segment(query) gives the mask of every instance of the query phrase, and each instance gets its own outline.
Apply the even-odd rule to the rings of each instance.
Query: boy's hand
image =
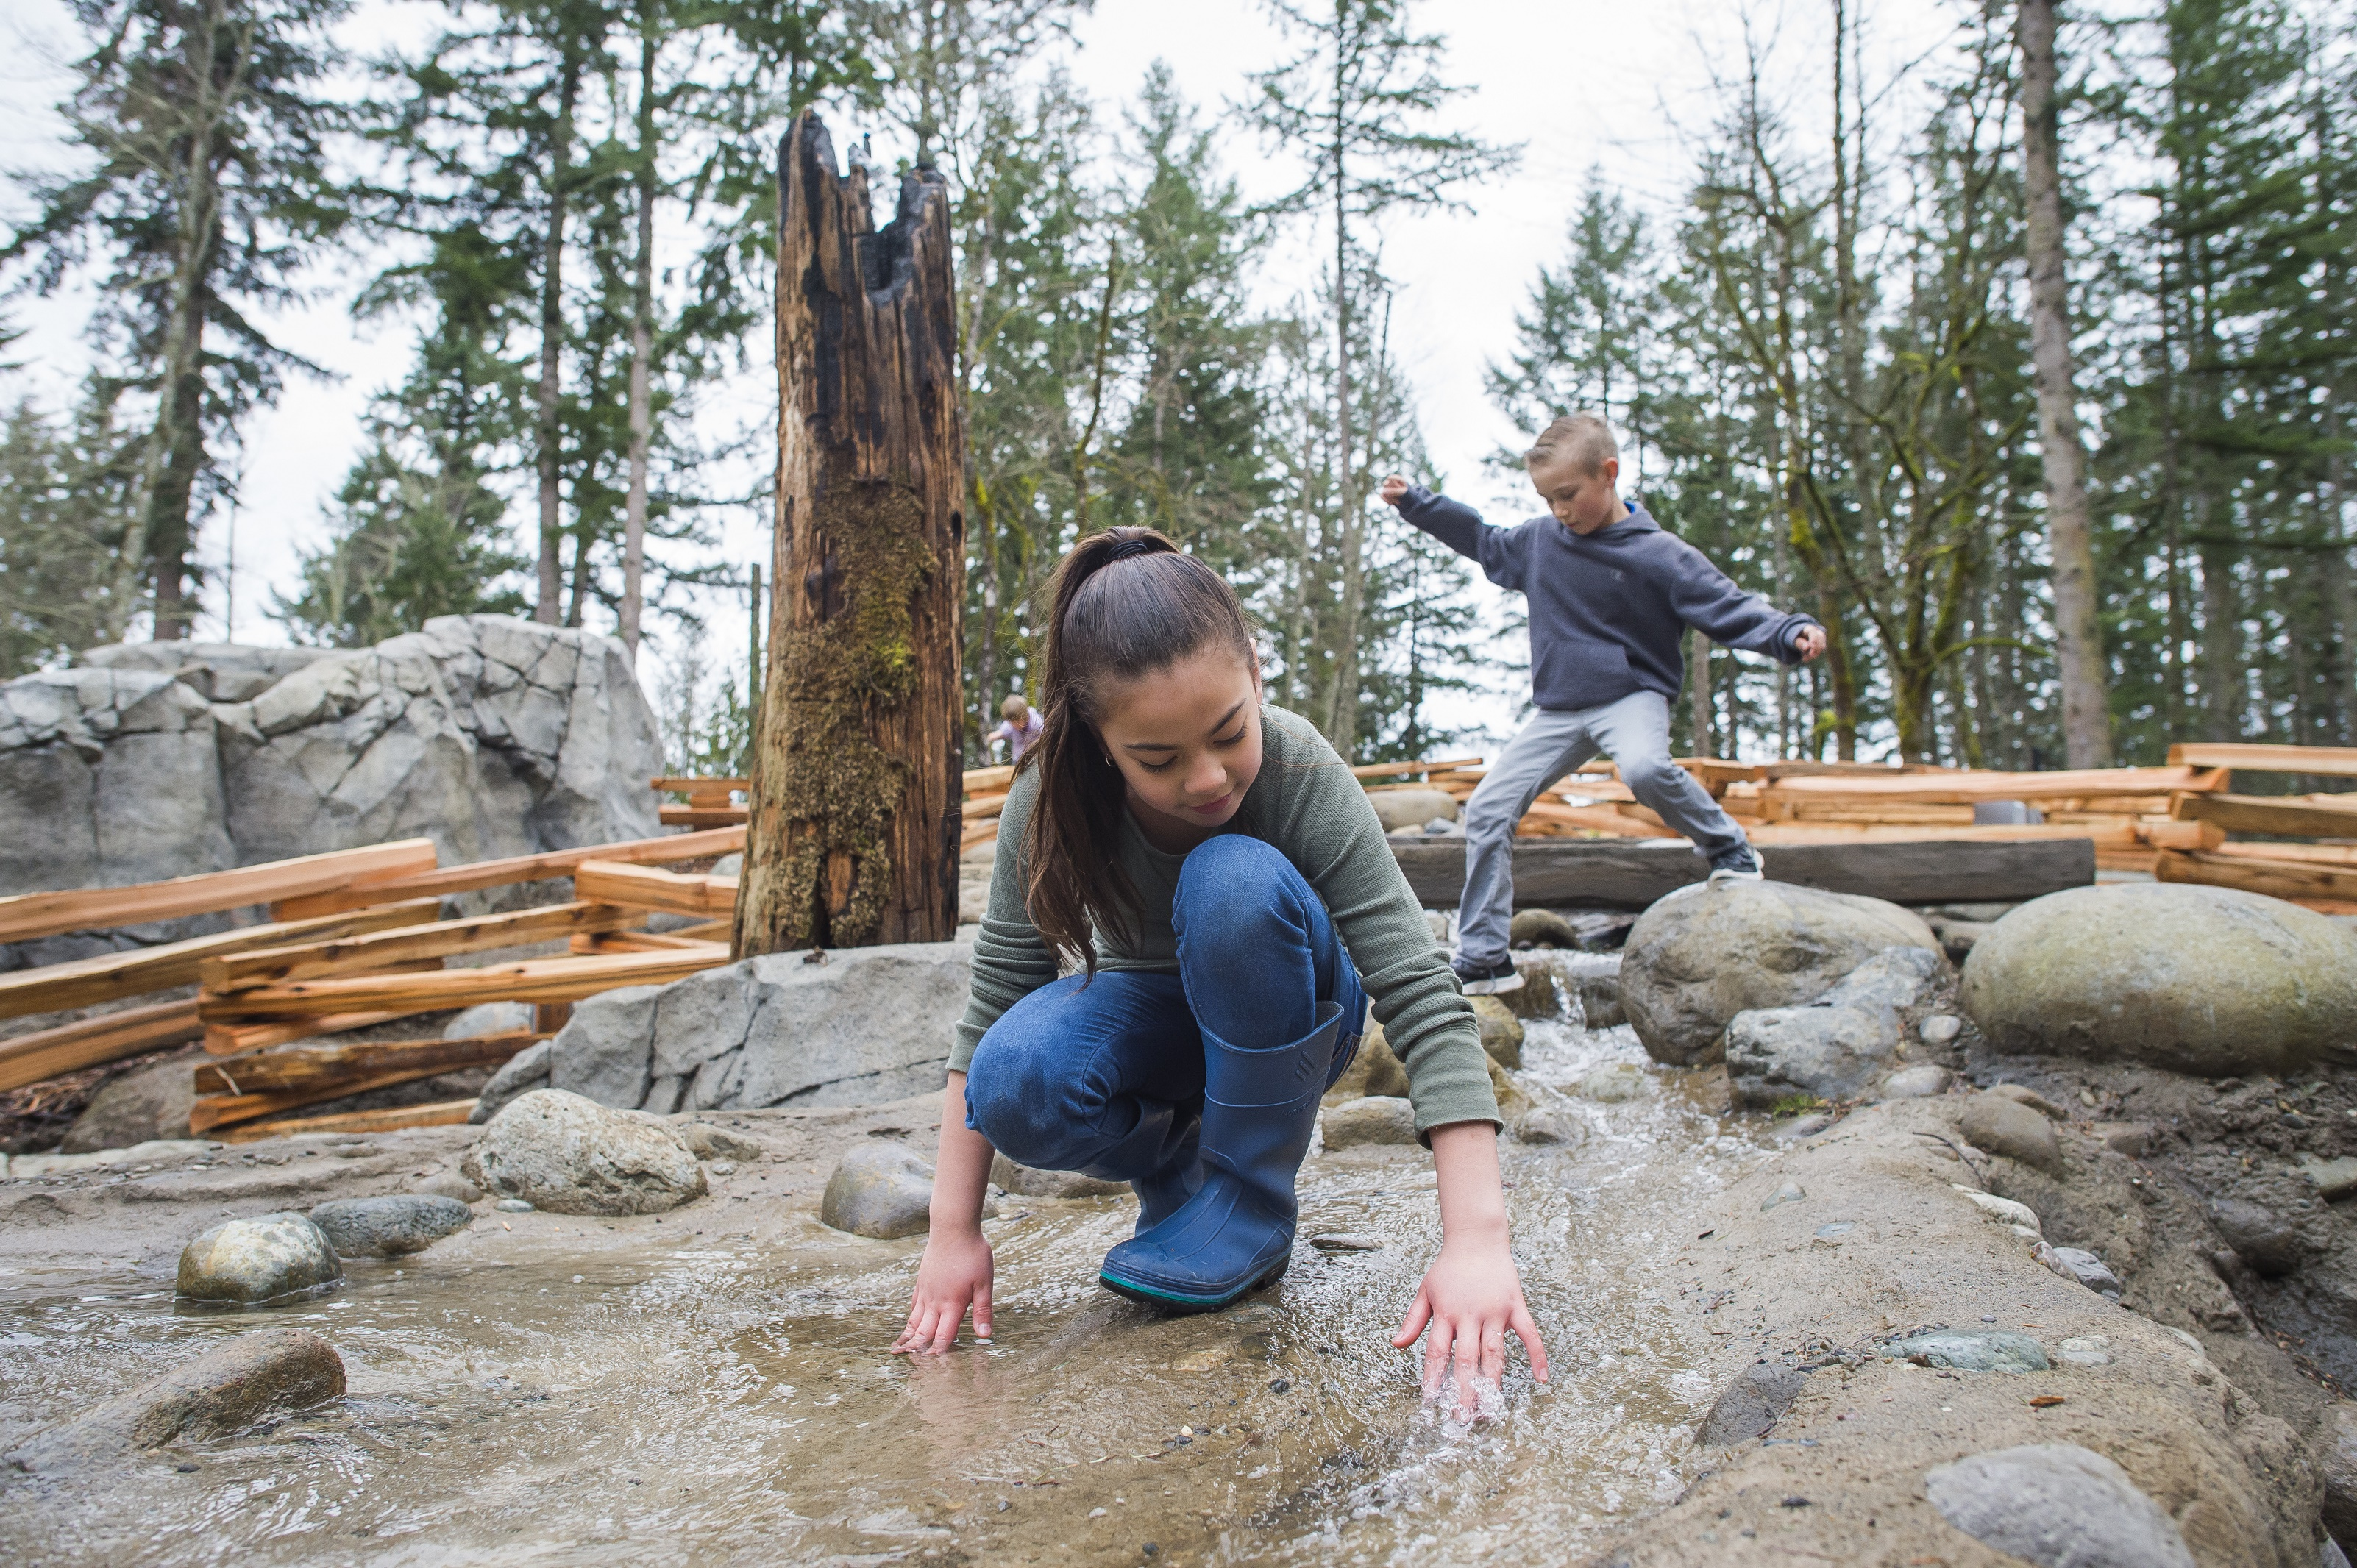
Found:
[[[1824,651],[1827,646],[1826,634],[1821,627],[1812,625],[1802,628],[1793,639],[1793,648],[1803,662],[1813,660]]]
[[[995,1263],[991,1249],[977,1227],[962,1231],[935,1229],[929,1238],[917,1279],[910,1312],[903,1332],[891,1348],[892,1354],[945,1353],[952,1345],[970,1305],[976,1336],[990,1337]]]
[[[1384,478],[1378,493],[1383,501],[1397,509],[1411,487],[1408,480],[1395,474]]]
[[[1524,1299],[1517,1271],[1503,1234],[1475,1240],[1446,1240],[1392,1344],[1404,1349],[1427,1330],[1422,1390],[1428,1399],[1437,1395],[1453,1359],[1456,1375],[1458,1419],[1470,1420],[1477,1412],[1479,1384],[1498,1388],[1504,1373],[1504,1334],[1510,1330],[1523,1342],[1537,1382],[1548,1381],[1547,1357],[1536,1326]]]

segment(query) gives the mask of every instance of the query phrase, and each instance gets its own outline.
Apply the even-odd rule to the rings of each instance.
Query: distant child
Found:
[[[1045,732],[1019,765],[1001,819],[988,908],[973,948],[970,999],[950,1057],[929,1236],[898,1352],[947,1351],[970,1309],[978,1336],[991,1334],[994,1259],[979,1222],[996,1149],[1021,1165],[1129,1182],[1139,1199],[1135,1233],[1110,1250],[1099,1271],[1105,1287],[1166,1313],[1216,1311],[1286,1273],[1297,1240],[1297,1182],[1324,1095],[1356,1054],[1369,1005],[1406,1069],[1414,1114],[1436,1169],[1442,1245],[1392,1344],[1404,1348],[1425,1332],[1427,1393],[1454,1364],[1460,1408],[1501,1375],[1504,1337],[1519,1336],[1542,1382],[1545,1359],[1512,1256],[1495,1140],[1500,1120],[1478,1028],[1361,783],[1311,725],[1265,702],[1253,635],[1230,585],[1152,529],[1122,526],[1081,541],[1051,578],[1041,667]]]
[[[1042,722],[1020,695],[1009,695],[1001,705],[1003,723],[988,733],[985,738],[987,746],[1004,742],[1009,748],[1008,763],[1019,763],[1028,750],[1036,743],[1042,731]]]
[[[1631,792],[1707,857],[1711,881],[1760,879],[1762,865],[1740,830],[1703,788],[1670,759],[1670,705],[1684,687],[1683,638],[1689,627],[1722,645],[1767,653],[1790,665],[1813,660],[1826,646],[1824,630],[1812,617],[1781,612],[1738,586],[1695,548],[1663,532],[1644,510],[1620,499],[1618,446],[1603,421],[1583,413],[1555,420],[1524,456],[1528,477],[1551,513],[1510,528],[1487,525],[1473,510],[1393,475],[1380,492],[1410,523],[1480,564],[1491,583],[1526,595],[1535,714],[1488,771],[1469,802],[1465,821],[1467,875],[1459,907],[1459,949],[1452,965],[1469,994],[1508,992],[1522,984],[1511,961],[1512,845],[1516,825],[1541,792],[1599,753],[1611,757]]]

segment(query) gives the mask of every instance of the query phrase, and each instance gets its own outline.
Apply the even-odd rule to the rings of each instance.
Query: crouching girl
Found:
[[[1305,720],[1264,703],[1254,646],[1228,584],[1153,530],[1123,527],[1085,540],[1062,561],[1050,585],[1043,662],[1044,731],[1021,760],[1001,819],[988,910],[974,946],[970,1002],[951,1058],[928,1242],[899,1351],[947,1350],[970,1308],[978,1335],[989,1335],[994,1259],[978,1226],[994,1147],[1023,1165],[1130,1182],[1141,1204],[1135,1231],[1103,1259],[1101,1282],[1125,1296],[1175,1313],[1219,1310],[1285,1272],[1296,1240],[1296,1183],[1324,1092],[1356,1054],[1368,1001],[1407,1069],[1417,1126],[1437,1167],[1444,1242],[1393,1343],[1404,1348],[1426,1329],[1426,1390],[1455,1362],[1460,1396],[1501,1375],[1505,1331],[1517,1334],[1544,1381],[1545,1356],[1512,1263],[1496,1151],[1498,1116],[1476,1023],[1359,782]]]

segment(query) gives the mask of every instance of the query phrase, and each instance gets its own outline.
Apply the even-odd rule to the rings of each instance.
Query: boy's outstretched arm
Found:
[[[1452,1362],[1456,1369],[1459,1418],[1469,1419],[1476,1410],[1476,1379],[1494,1386],[1503,1379],[1505,1334],[1511,1332],[1523,1342],[1537,1382],[1548,1381],[1548,1359],[1534,1320],[1525,1302],[1510,1247],[1509,1226],[1497,1158],[1495,1126],[1485,1121],[1448,1123],[1430,1133],[1442,1219],[1443,1245],[1392,1343],[1404,1349],[1426,1333],[1424,1391],[1436,1396]]]
[[[964,1072],[951,1071],[945,1087],[929,1234],[905,1328],[890,1348],[895,1353],[946,1352],[953,1342],[970,1306],[977,1337],[991,1336],[995,1260],[979,1225],[994,1151],[986,1138],[965,1126]]]
[[[1824,631],[1815,619],[1805,614],[1778,610],[1760,596],[1743,590],[1699,551],[1680,542],[1676,549],[1669,597],[1680,620],[1717,644],[1767,654],[1788,665],[1805,662],[1820,655],[1825,648]]]
[[[1522,531],[1489,526],[1473,509],[1412,483],[1395,473],[1383,479],[1378,493],[1383,500],[1394,507],[1410,524],[1480,565],[1491,583],[1512,591],[1524,585],[1520,544]]]

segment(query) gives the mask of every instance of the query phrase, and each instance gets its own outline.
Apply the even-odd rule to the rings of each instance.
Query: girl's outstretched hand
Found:
[[[1479,1385],[1499,1386],[1504,1371],[1504,1336],[1510,1329],[1523,1343],[1537,1382],[1547,1381],[1547,1358],[1534,1320],[1527,1306],[1510,1248],[1509,1229],[1497,1159],[1495,1126],[1487,1121],[1450,1123],[1433,1129],[1430,1137],[1441,1208],[1444,1243],[1392,1343],[1404,1349],[1427,1330],[1423,1383],[1426,1397],[1437,1397],[1453,1362],[1460,1420],[1470,1420],[1478,1412]]]
[[[935,1230],[929,1239],[920,1268],[907,1325],[891,1348],[892,1353],[945,1353],[953,1345],[961,1324],[971,1307],[976,1337],[990,1337],[995,1265],[992,1250],[977,1226],[963,1231]]]

